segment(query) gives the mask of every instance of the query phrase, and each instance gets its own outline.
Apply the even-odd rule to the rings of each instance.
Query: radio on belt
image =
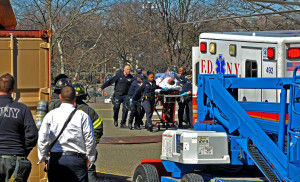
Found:
[[[230,158],[228,152],[228,145],[227,134],[223,132],[207,131],[181,130],[168,130],[163,133],[162,144],[162,149],[161,160],[169,160],[175,162],[179,162],[185,164],[230,164]]]

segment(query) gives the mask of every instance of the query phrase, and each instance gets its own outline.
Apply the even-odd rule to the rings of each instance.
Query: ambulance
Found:
[[[193,75],[193,121],[197,122],[197,74],[234,74],[239,77],[258,78],[263,77],[267,78],[274,77],[292,77],[293,71],[296,66],[300,66],[300,31],[296,30],[287,30],[285,31],[271,31],[249,32],[234,32],[212,33],[201,33],[199,39],[199,47],[193,47],[192,53]],[[280,90],[269,90],[263,89],[249,90],[243,89],[245,90],[239,90],[239,100],[247,101],[270,102],[279,102],[280,96]],[[264,118],[267,117],[271,120],[278,121],[278,114],[272,114],[252,113],[252,116]]]

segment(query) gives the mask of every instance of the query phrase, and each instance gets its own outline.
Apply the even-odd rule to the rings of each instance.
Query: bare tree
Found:
[[[21,0],[13,4],[23,10],[17,14],[24,24],[31,21],[30,25],[38,26],[41,28],[50,29],[52,33],[51,47],[52,49],[51,56],[53,61],[58,61],[60,68],[60,73],[65,73],[65,47],[66,39],[74,27],[80,27],[82,23],[86,21],[93,15],[101,12],[105,7],[101,0],[35,0],[31,1]]]

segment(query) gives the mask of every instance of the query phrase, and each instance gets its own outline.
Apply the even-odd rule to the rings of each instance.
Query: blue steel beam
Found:
[[[228,78],[230,79],[225,79],[225,83],[222,85],[226,88],[230,88],[249,89],[281,89],[286,85],[291,85],[292,83],[292,79],[290,78],[258,78],[260,79],[254,78]]]
[[[280,103],[260,102],[253,102],[245,101],[247,102],[241,101],[237,102],[247,111],[252,112],[258,112],[275,113],[280,113],[282,107]],[[288,104],[285,104],[285,108],[287,109],[288,108]],[[287,114],[287,111],[286,112]]]

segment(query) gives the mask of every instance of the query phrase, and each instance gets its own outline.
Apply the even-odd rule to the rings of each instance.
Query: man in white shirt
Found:
[[[50,146],[62,129],[64,124],[72,111],[75,109],[74,104],[76,100],[76,93],[73,87],[67,86],[61,90],[61,94],[59,96],[62,102],[61,106],[58,108],[53,110],[46,115],[39,131],[38,148],[39,163],[45,161],[48,172],[48,176],[49,182],[69,181],[84,182],[88,182],[88,172],[87,170],[90,165],[94,163],[96,155],[96,146],[94,136],[93,126],[90,117],[85,113],[83,111],[77,110],[57,141],[51,149]]]

